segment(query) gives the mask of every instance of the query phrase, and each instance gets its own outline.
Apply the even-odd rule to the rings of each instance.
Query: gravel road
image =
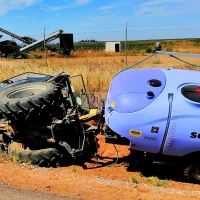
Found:
[[[24,190],[11,188],[7,187],[0,187],[0,200],[77,200],[79,199],[70,198],[62,196],[48,194],[35,192],[33,191]]]

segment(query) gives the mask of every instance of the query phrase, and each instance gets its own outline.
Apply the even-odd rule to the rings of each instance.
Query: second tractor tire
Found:
[[[16,142],[12,142],[14,143],[9,144],[8,151],[8,153],[11,159],[14,163],[29,163],[33,165],[37,165],[40,167],[59,167],[62,157],[61,151],[55,148],[48,148],[37,150],[24,149],[21,143]]]

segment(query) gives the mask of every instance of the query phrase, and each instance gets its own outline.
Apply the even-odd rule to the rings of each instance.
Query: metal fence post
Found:
[[[45,54],[45,58],[46,66],[48,66],[47,59],[47,53],[46,48],[45,35],[45,31],[46,27],[44,27],[44,46]]]
[[[128,23],[127,22],[126,29],[126,34],[125,47],[125,51],[126,63],[126,67],[127,65],[128,60],[127,62],[128,59],[128,55],[127,46],[127,38],[128,32],[127,34],[128,29],[127,31],[128,27]]]

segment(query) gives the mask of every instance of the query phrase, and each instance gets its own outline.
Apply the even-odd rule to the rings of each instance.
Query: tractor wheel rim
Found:
[[[23,86],[19,88],[17,88],[9,92],[5,95],[6,98],[13,99],[20,98],[24,98],[36,95],[42,93],[44,90],[45,92],[46,87],[42,85],[36,85],[32,86],[24,86],[23,88]]]

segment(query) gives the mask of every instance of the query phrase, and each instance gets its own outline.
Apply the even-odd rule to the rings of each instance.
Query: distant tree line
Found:
[[[149,53],[150,53],[154,50],[156,46],[156,42],[158,42],[158,40],[139,40],[137,41],[127,41],[127,48],[129,52],[138,53],[144,52]],[[82,40],[78,42],[75,42],[74,45],[74,50],[104,50],[105,48],[106,41],[86,40]],[[185,39],[159,40],[160,44],[161,42],[162,47],[164,47],[165,51],[172,51],[175,44],[180,44],[184,42],[189,42],[193,44],[193,46],[195,46],[200,47],[200,38],[196,38],[192,39]],[[125,41],[121,41],[121,51],[125,51],[125,47],[126,47]],[[59,51],[59,43],[55,44],[52,44],[50,45],[52,49],[58,49]],[[42,46],[40,49],[42,50]]]

